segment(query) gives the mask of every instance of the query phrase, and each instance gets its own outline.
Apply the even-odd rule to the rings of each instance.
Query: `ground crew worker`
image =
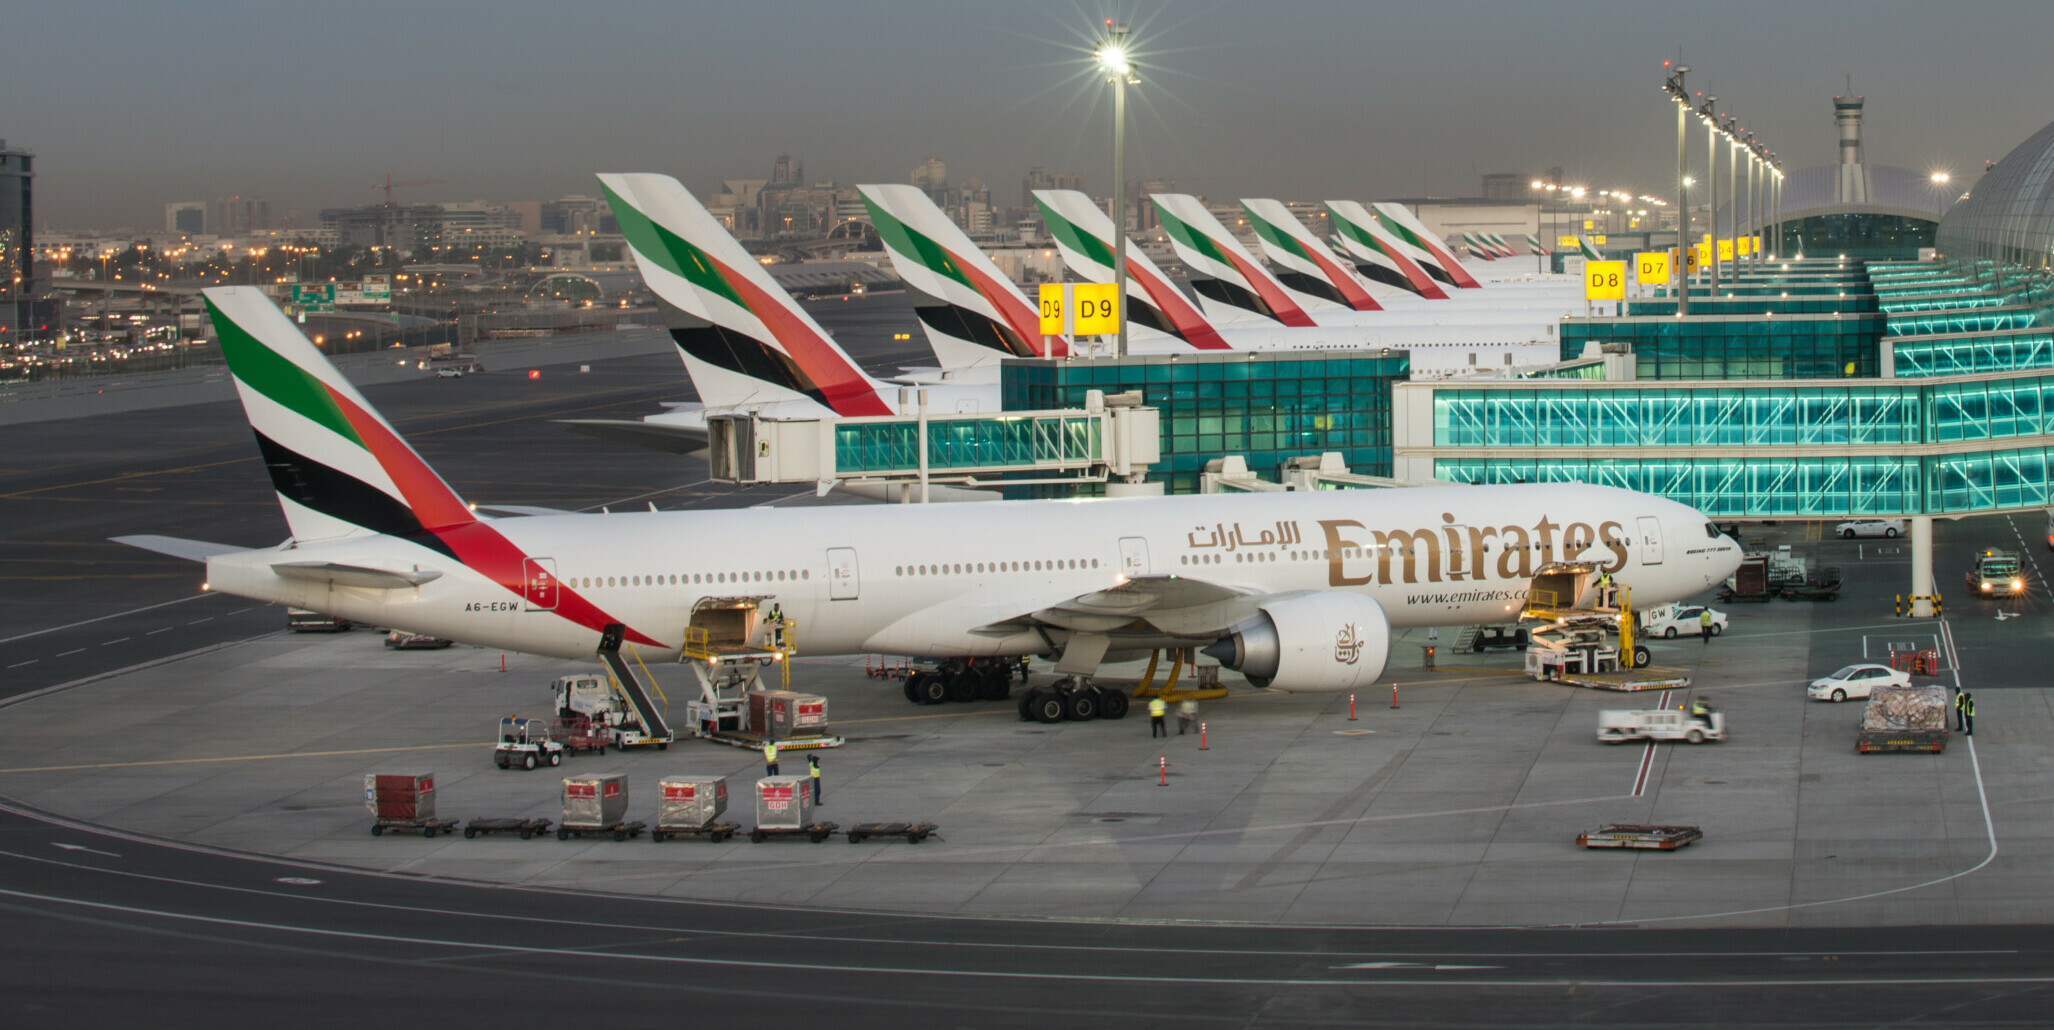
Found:
[[[1965,729],[1965,708],[1968,695],[1966,691],[1956,688],[1954,700],[1955,718],[1955,731],[1961,731]]]
[[[1598,582],[1599,592],[1599,606],[1609,608],[1614,606],[1614,586],[1612,574],[1607,572],[1602,574]]]
[[[1712,636],[1713,618],[1710,609],[1701,609],[1699,620],[1702,643],[1707,646]]]
[[[1156,697],[1149,700],[1148,711],[1151,722],[1151,738],[1167,736],[1164,720],[1167,710],[1167,705],[1161,697]]]
[[[778,746],[774,740],[764,743],[762,750],[765,763],[765,776],[779,776]]]
[[[816,808],[823,804],[821,790],[821,770],[818,755],[809,755],[808,759],[813,795],[813,801]]]
[[[1185,698],[1179,702],[1178,709],[1179,728],[1178,735],[1185,735],[1187,729],[1195,733],[1197,725],[1199,710],[1198,701],[1194,698]]]
[[[1712,726],[1710,717],[1712,709],[1707,700],[1702,698],[1694,698],[1690,707],[1689,714],[1691,719],[1702,723],[1708,729]]]
[[[1964,736],[1973,736],[1973,722],[1975,715],[1975,706],[1972,694],[1964,692],[1962,696],[1966,699],[1963,706],[1963,714],[1965,726]]]
[[[768,617],[772,633],[772,645],[780,648],[784,646],[784,619],[780,605],[773,603],[768,613]]]

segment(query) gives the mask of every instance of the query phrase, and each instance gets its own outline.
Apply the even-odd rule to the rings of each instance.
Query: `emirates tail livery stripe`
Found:
[[[922,191],[908,184],[859,185],[866,208],[901,279],[940,305],[952,306],[957,326],[989,325],[1008,351],[1017,356],[1067,356],[1071,349],[1062,337],[1042,337],[1036,308]]]
[[[566,585],[528,576],[528,557],[474,513],[333,368],[259,288],[227,286],[202,291],[226,361],[239,390],[296,540],[329,539],[369,533],[397,536],[447,556],[480,573],[526,604],[537,604],[551,593],[556,615],[595,631],[619,621]],[[626,640],[664,646],[630,627]]]
[[[1401,239],[1431,256],[1456,286],[1466,289],[1480,288],[1480,283],[1467,273],[1449,250],[1408,211],[1402,205],[1386,202],[1378,202],[1373,205],[1376,216],[1388,228]]]
[[[1034,191],[1034,196],[1050,232],[1064,251],[1066,260],[1077,259],[1085,267],[1071,266],[1081,275],[1102,282],[1112,281],[1113,251],[1110,241],[1111,219],[1097,210],[1087,197],[1074,191]],[[1209,321],[1137,249],[1129,247],[1127,274],[1130,284],[1144,293],[1142,300],[1161,316],[1165,330],[1200,350],[1232,350]],[[1103,230],[1103,237],[1096,231],[1086,231],[1077,221],[1094,215],[1094,230]]]
[[[657,296],[679,310],[707,321],[711,331],[672,328],[680,347],[696,357],[747,375],[768,368],[782,369],[791,388],[812,395],[843,416],[893,415],[878,387],[770,277],[673,177],[647,174],[602,174],[598,178],[635,257],[663,275],[645,274]],[[684,290],[665,295],[665,285]]]
[[[1241,204],[1266,253],[1274,263],[1319,277],[1338,293],[1345,304],[1358,311],[1376,311],[1384,309],[1331,251],[1300,224],[1279,201],[1260,199],[1244,199]]]
[[[1189,264],[1214,266],[1201,269],[1214,277],[1238,286],[1260,301],[1260,309],[1250,309],[1292,327],[1313,327],[1318,324],[1285,293],[1281,285],[1226,235],[1226,229],[1195,198],[1188,195],[1151,195],[1162,225]]]
[[[1548,248],[1544,246],[1536,236],[1532,234],[1528,234],[1526,238],[1533,254],[1541,256],[1547,256],[1551,253]]]
[[[1325,203],[1342,244],[1366,266],[1365,274],[1375,274],[1387,284],[1410,290],[1428,299],[1442,300],[1448,297],[1438,282],[1404,251],[1398,243],[1385,237],[1386,230],[1358,201],[1329,201]]]

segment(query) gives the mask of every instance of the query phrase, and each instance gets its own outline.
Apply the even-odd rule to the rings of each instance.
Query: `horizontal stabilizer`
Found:
[[[539,506],[519,505],[498,505],[476,504],[477,510],[520,516],[547,516],[575,514],[567,510]]]
[[[416,587],[441,577],[441,571],[428,569],[395,570],[325,561],[273,562],[271,569],[282,578],[328,583],[343,586],[395,589]]]
[[[703,427],[668,425],[632,420],[581,419],[577,420],[557,420],[572,432],[599,439],[679,454],[688,454],[707,448],[709,440],[707,429]]]
[[[190,561],[203,562],[214,555],[249,550],[245,547],[159,535],[133,535],[109,538],[114,542]]]

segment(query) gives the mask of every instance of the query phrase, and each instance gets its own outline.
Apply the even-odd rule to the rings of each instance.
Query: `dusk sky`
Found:
[[[1274,3],[1167,0],[1126,4],[756,0],[733,3],[290,3],[211,0],[153,3],[12,3],[0,31],[0,138],[36,152],[38,221],[44,228],[162,227],[164,203],[237,193],[269,198],[274,214],[374,202],[377,178],[449,180],[398,194],[403,201],[538,200],[597,191],[593,171],[665,171],[704,195],[722,178],[764,178],[781,150],[803,162],[808,180],[900,182],[929,155],[946,161],[953,183],[980,176],[1010,205],[1029,165],[1083,172],[1094,194],[1110,188],[1109,87],[1086,73],[1090,32],[1109,14],[1132,21],[1144,82],[1130,93],[1129,178],[1174,178],[1190,193],[1311,199],[1475,194],[1477,172],[1564,170],[1576,182],[1661,193],[1672,177],[1674,108],[1660,96],[1661,60],[1683,54],[1693,79],[1796,168],[1832,160],[1831,99],[1848,76],[1867,99],[1868,160],[1920,170],[1950,169],[1961,183],[2054,118],[2054,4],[2047,0],[1645,3],[1581,2]]]

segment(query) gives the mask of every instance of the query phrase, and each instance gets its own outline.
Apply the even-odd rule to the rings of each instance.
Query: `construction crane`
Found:
[[[397,188],[420,186],[447,183],[446,179],[426,179],[398,182],[394,182],[388,172],[381,183],[374,183],[370,188],[383,191],[384,201],[385,206],[390,207],[392,203],[392,191]]]

